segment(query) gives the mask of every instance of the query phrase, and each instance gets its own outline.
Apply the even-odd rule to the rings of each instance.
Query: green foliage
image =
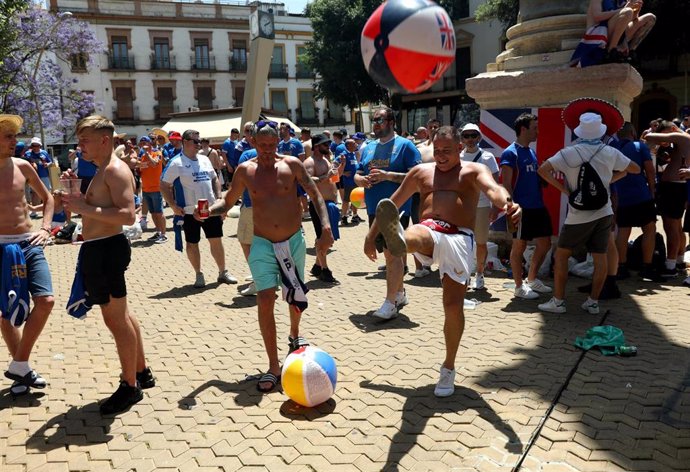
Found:
[[[476,21],[489,21],[495,19],[501,22],[505,29],[516,24],[519,10],[519,0],[487,0],[487,1],[479,5],[475,12]]]
[[[31,3],[27,0],[0,0],[0,69],[4,69],[4,60],[9,54],[17,37],[17,30],[12,21],[13,17],[20,12],[26,9]],[[0,80],[5,79],[4,74],[0,74]]]
[[[381,0],[316,0],[308,4],[305,13],[311,21],[313,32],[313,40],[306,45],[305,63],[318,73],[315,86],[317,96],[354,109],[362,103],[386,101],[388,96],[387,91],[375,83],[366,72],[361,56],[360,43],[361,31],[372,12],[381,4]]]

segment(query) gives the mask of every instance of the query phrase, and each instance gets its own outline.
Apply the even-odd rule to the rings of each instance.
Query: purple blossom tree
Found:
[[[14,113],[23,117],[26,134],[40,135],[44,143],[46,135],[55,138],[63,136],[66,130],[72,130],[78,120],[97,109],[93,94],[77,89],[77,79],[64,76],[60,63],[65,63],[69,68],[75,60],[86,68],[92,66],[97,55],[106,50],[88,24],[74,19],[70,13],[53,14],[42,8],[37,2],[27,1],[28,7],[10,19],[16,33],[15,39],[4,59],[0,77],[0,109],[4,113]]]

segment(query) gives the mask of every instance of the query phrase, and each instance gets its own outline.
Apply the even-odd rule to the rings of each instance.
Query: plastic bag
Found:
[[[621,347],[625,346],[625,337],[621,329],[610,325],[597,326],[588,329],[584,337],[577,337],[574,343],[575,346],[585,350],[589,350],[596,347],[606,356],[618,354]]]

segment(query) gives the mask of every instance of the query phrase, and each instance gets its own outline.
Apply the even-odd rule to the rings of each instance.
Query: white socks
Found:
[[[10,362],[8,369],[9,372],[17,375],[24,376],[32,370],[30,366],[28,361],[14,361],[14,360]]]

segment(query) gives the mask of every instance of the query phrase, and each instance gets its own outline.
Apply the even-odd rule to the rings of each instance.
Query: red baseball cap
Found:
[[[182,137],[180,133],[175,131],[171,131],[168,136],[168,139],[171,140],[182,140]]]

